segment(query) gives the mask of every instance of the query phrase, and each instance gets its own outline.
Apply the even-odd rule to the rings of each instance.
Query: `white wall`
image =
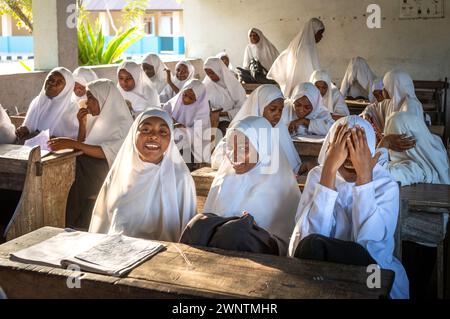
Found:
[[[442,79],[446,76],[450,77],[450,0],[445,0],[445,18],[424,20],[399,20],[400,6],[401,0],[190,0],[185,2],[184,18],[185,22],[185,32],[188,56],[193,57],[205,58],[225,49],[230,54],[233,65],[238,66],[242,64],[244,49],[247,43],[247,32],[250,27],[259,27],[281,52],[295,35],[309,18],[318,17],[325,23],[326,29],[324,38],[319,45],[321,67],[329,70],[333,79],[339,85],[351,56],[364,56],[377,74],[382,75],[390,69],[397,67],[407,70],[415,80],[433,80]],[[372,3],[381,5],[382,21],[382,29],[369,29],[366,24],[367,14],[367,6]]]

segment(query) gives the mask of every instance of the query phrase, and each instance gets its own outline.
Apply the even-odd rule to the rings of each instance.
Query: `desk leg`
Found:
[[[437,273],[437,295],[438,299],[443,299],[444,297],[444,290],[445,286],[444,279],[444,241],[441,241],[437,247],[437,257],[436,261]]]
[[[406,218],[408,214],[409,209],[409,205],[408,201],[402,200],[400,200],[400,204],[397,225],[394,237],[395,241],[395,245],[394,256],[401,261],[402,261],[402,233],[403,221],[407,219]]]

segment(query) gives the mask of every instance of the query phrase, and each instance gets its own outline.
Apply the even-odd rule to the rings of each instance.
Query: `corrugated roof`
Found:
[[[109,10],[114,11],[120,11],[124,8],[126,4],[126,0],[84,0],[83,4],[88,11],[105,11],[107,6]],[[166,11],[170,11],[183,10],[183,4],[179,3],[175,0],[148,0],[147,10]]]

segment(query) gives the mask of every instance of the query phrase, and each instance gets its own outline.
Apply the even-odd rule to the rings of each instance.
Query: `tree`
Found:
[[[32,0],[0,0],[0,14],[8,14],[12,16],[17,22],[17,26],[20,28],[25,28],[31,34],[33,30],[32,9]]]

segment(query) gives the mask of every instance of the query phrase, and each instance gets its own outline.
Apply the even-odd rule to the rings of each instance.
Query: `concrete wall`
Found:
[[[0,104],[14,114],[16,106],[20,112],[26,112],[30,103],[34,97],[38,95],[42,87],[48,72],[34,72],[6,75],[1,75],[0,78],[1,87],[0,94]],[[93,67],[94,70],[100,78],[109,78],[116,82],[117,65],[106,65]],[[193,64],[196,70],[196,77],[202,79],[204,78],[203,64],[203,60],[189,60]],[[166,64],[173,72],[177,61],[166,62]]]
[[[359,55],[365,57],[378,75],[382,75],[391,68],[400,67],[410,73],[415,80],[436,80],[450,75],[450,8],[449,1],[445,1],[445,18],[424,20],[399,20],[401,0],[341,0],[337,1],[321,0],[190,0],[185,3],[184,16],[185,22],[186,54],[191,57],[205,58],[225,49],[230,54],[233,65],[238,66],[242,64],[244,49],[247,43],[247,30],[252,27],[259,27],[280,51],[284,50],[292,38],[302,29],[305,22],[312,17],[320,17],[326,25],[325,37],[319,45],[319,51],[322,68],[328,69],[333,79],[339,85],[351,57]],[[382,29],[369,29],[366,24],[367,14],[367,6],[372,3],[381,5]]]

